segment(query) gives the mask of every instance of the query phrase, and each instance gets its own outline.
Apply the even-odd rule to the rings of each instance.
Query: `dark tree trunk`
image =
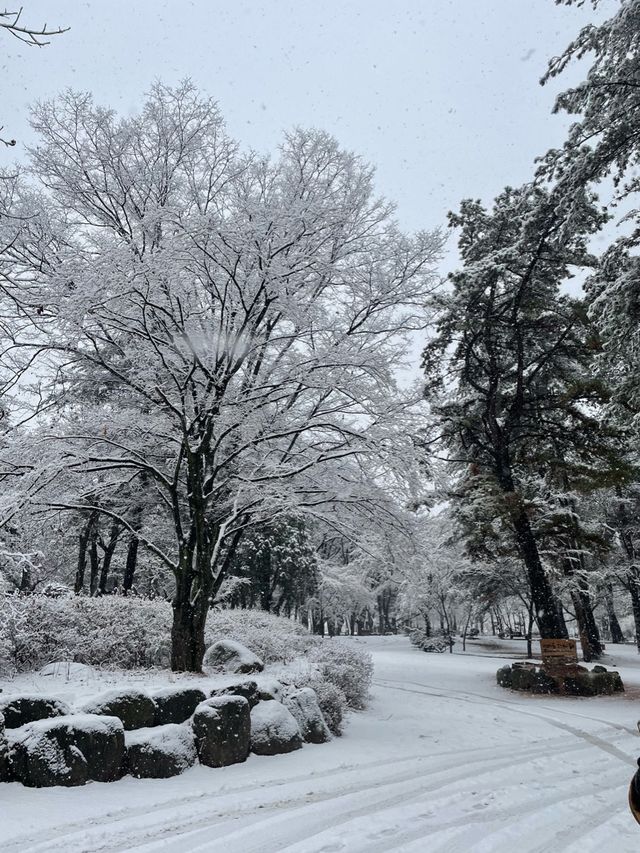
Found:
[[[94,531],[91,538],[89,551],[90,565],[90,577],[89,590],[91,596],[95,596],[98,586],[100,563],[97,548],[97,532]]]
[[[77,595],[82,592],[84,585],[87,555],[87,550],[95,519],[95,513],[91,513],[83,529],[79,535],[78,558],[74,586],[74,591]]]
[[[530,659],[532,658],[532,633],[534,621],[533,603],[530,599],[528,606],[527,617],[527,631],[526,635],[527,649],[527,658]]]
[[[541,637],[545,639],[568,639],[568,633],[562,612],[562,606],[554,594],[552,588],[541,561],[533,532],[524,508],[520,505],[512,511],[512,519],[517,539],[519,550],[528,573],[535,614]]]
[[[615,610],[612,584],[608,584],[605,595],[605,603],[607,614],[607,618],[612,644],[620,644],[624,642],[624,636],[618,619]]]
[[[137,536],[132,535],[129,541],[123,579],[123,591],[124,595],[128,594],[132,588],[136,570],[139,545],[139,540]]]
[[[108,542],[103,546],[103,557],[98,586],[98,595],[104,595],[107,591],[107,587],[108,577],[112,560],[121,530],[121,527],[117,524],[113,524],[110,531],[110,536]]]
[[[637,648],[640,653],[640,579],[634,575],[630,575],[629,578],[629,586],[628,586],[632,601],[632,609],[633,613]]]
[[[197,531],[181,554],[176,575],[176,588],[172,604],[173,608],[173,620],[171,634],[171,667],[173,671],[202,672],[202,665],[205,651],[205,625],[211,601],[218,591],[223,578],[220,572],[214,580],[210,543],[214,537],[202,524],[199,536]]]
[[[19,588],[20,593],[29,593],[33,592],[34,588],[31,577],[31,573],[30,568],[26,567],[22,569],[21,574]]]
[[[198,598],[194,605],[188,600],[180,602],[173,600],[173,622],[171,632],[171,670],[179,672],[201,672],[205,649],[205,626],[208,609],[208,600]]]
[[[574,590],[571,595],[572,601],[575,611],[584,661],[587,662],[598,659],[602,653],[602,646],[598,629],[588,593],[583,590]]]

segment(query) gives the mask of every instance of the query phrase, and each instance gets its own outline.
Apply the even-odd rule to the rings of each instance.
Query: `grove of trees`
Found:
[[[565,144],[533,163],[529,184],[504,188],[490,205],[469,197],[448,220],[458,239],[459,268],[443,280],[438,272],[445,237],[437,229],[406,235],[395,222],[393,207],[376,194],[372,168],[323,131],[292,130],[271,157],[245,151],[229,136],[216,103],[185,82],[174,89],[156,82],[137,113],[122,117],[81,92],[68,92],[34,107],[31,121],[38,138],[26,163],[0,173],[0,250],[1,576],[5,594],[139,595],[173,599],[172,668],[199,671],[210,607],[257,607],[304,621],[314,631],[391,631],[403,623],[449,633],[490,622],[494,629],[560,639],[576,628],[587,661],[601,655],[603,642],[640,634],[640,494],[638,444],[640,417],[640,222],[637,205],[640,152],[640,0],[622,0],[610,21],[585,28],[561,56],[551,61],[545,80],[558,77],[575,58],[592,62],[583,82],[558,96],[555,109],[574,116]],[[416,340],[423,344],[420,382],[399,382]]]

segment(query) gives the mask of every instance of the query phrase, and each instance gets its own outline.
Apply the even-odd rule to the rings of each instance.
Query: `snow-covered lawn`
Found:
[[[374,696],[368,711],[352,716],[343,737],[323,746],[306,745],[299,752],[273,757],[251,756],[246,763],[221,769],[194,767],[181,776],[165,780],[124,780],[72,789],[27,789],[16,783],[0,786],[0,850],[4,853],[104,851],[264,853],[377,853],[381,851],[473,853],[589,853],[623,853],[640,850],[640,830],[627,809],[626,792],[640,746],[635,723],[640,714],[640,658],[632,646],[614,647],[604,665],[616,663],[628,688],[625,695],[584,699],[536,697],[511,693],[495,685],[495,669],[506,659],[497,656],[501,649],[523,650],[523,642],[470,642],[467,654],[428,655],[413,648],[403,636],[351,640],[366,645],[375,657]],[[74,686],[52,677],[47,688],[73,700]],[[45,687],[25,677],[4,686],[6,690]]]

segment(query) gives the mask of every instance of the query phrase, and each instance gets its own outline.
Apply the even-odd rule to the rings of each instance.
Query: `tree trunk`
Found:
[[[636,638],[636,643],[639,653],[640,651],[640,579],[631,574],[629,577],[629,591],[631,596]]]
[[[137,560],[139,545],[139,538],[133,534],[128,544],[127,554],[123,578],[123,594],[127,595],[132,588],[137,564]]]
[[[82,592],[84,585],[85,572],[86,568],[87,550],[89,541],[95,518],[95,513],[92,513],[89,517],[83,530],[79,535],[78,556],[74,587],[74,591],[77,595]]]
[[[173,620],[171,632],[171,667],[173,671],[183,671],[201,673],[205,649],[205,624],[211,600],[218,591],[222,581],[221,575],[215,576],[212,567],[212,554],[210,548],[211,537],[208,531],[202,535],[203,525],[192,537],[180,555],[176,579],[176,588],[172,604],[173,610]]]
[[[597,625],[593,612],[590,599],[587,592],[583,590],[574,590],[571,594],[572,601],[575,611],[584,661],[588,662],[599,659],[602,652],[602,646]]]
[[[608,584],[605,594],[605,603],[610,634],[612,644],[619,644],[624,642],[624,636],[618,619],[615,611],[613,593],[613,588],[612,584]]]
[[[109,541],[105,546],[103,543],[103,558],[98,585],[98,595],[105,595],[107,591],[108,576],[112,560],[121,530],[121,527],[117,524],[113,524],[111,528]]]
[[[540,559],[537,544],[529,520],[523,507],[519,506],[512,511],[512,519],[517,539],[519,549],[529,577],[532,599],[540,634],[543,639],[568,639],[568,633],[560,603],[554,594],[550,583]]]
[[[527,649],[527,658],[530,659],[532,658],[532,632],[534,620],[533,605],[532,599],[530,600],[528,605],[527,618],[527,631],[526,635]]]
[[[95,596],[98,586],[99,573],[100,563],[97,548],[97,531],[94,530],[92,534],[89,551],[90,565],[90,580],[89,587],[90,595]]]
[[[205,639],[204,632],[208,608],[208,598],[199,596],[193,605],[189,600],[183,601],[173,600],[173,622],[171,632],[171,670],[178,672],[201,672],[203,659],[205,651]]]

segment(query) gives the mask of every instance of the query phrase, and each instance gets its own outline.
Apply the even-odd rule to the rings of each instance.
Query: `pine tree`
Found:
[[[593,488],[623,475],[626,470],[614,452],[614,442],[595,417],[595,407],[607,392],[591,375],[590,361],[596,345],[582,303],[561,293],[561,286],[573,269],[594,263],[586,245],[591,235],[601,227],[604,216],[585,192],[568,213],[552,194],[536,186],[517,189],[506,188],[489,212],[477,201],[463,201],[459,214],[450,215],[450,224],[460,229],[459,248],[464,267],[450,276],[451,290],[438,299],[439,318],[435,337],[424,349],[423,366],[427,380],[426,397],[431,402],[439,433],[435,439],[461,473],[459,500],[468,520],[485,514],[484,529],[467,525],[467,539],[504,528],[499,537],[511,536],[526,568],[541,637],[564,637],[567,633],[562,611],[542,556],[536,528],[536,504],[553,480],[556,490]]]

